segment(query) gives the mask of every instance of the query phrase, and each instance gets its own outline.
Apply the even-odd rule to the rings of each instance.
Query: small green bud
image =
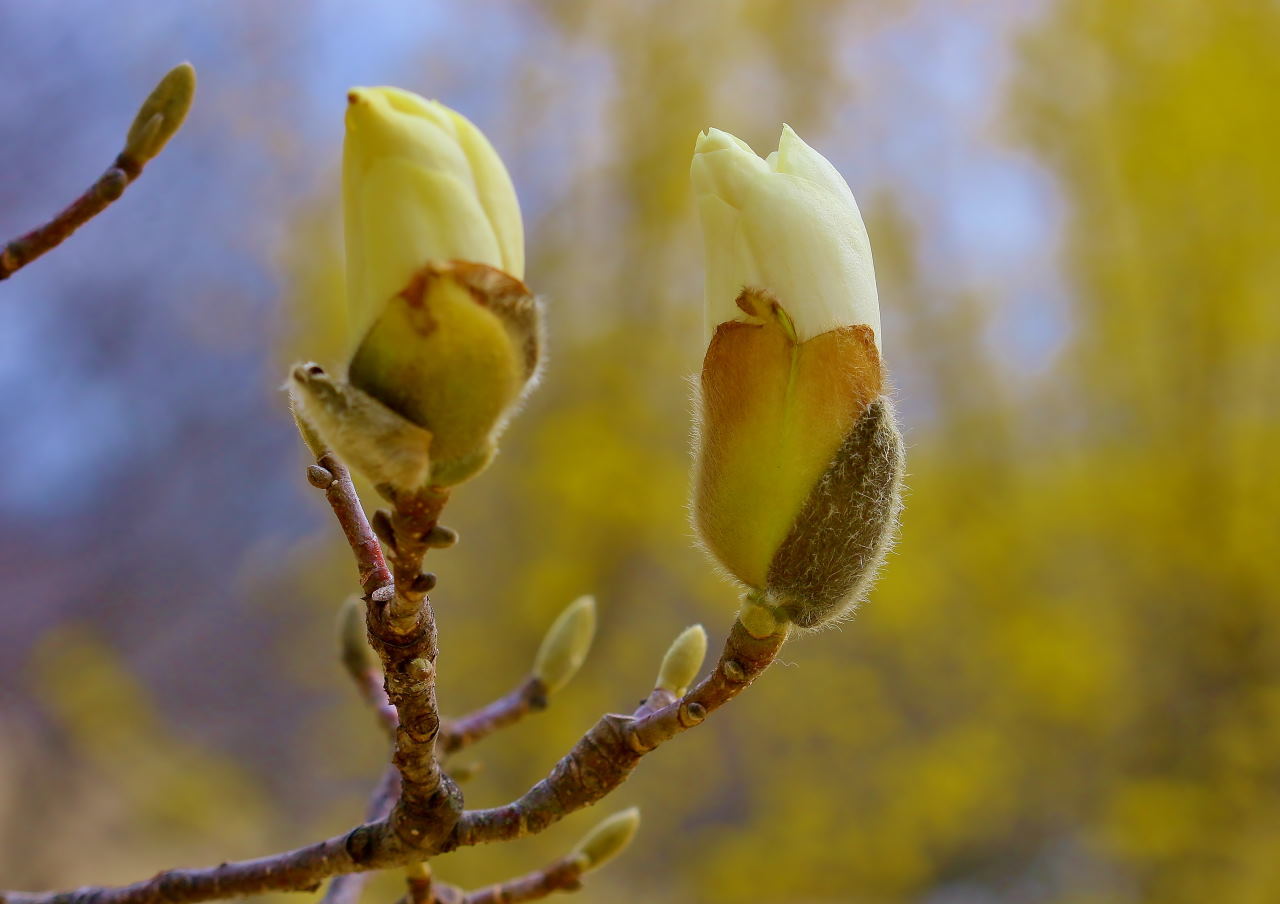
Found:
[[[480,761],[475,761],[470,763],[449,767],[449,776],[453,779],[455,783],[460,784],[472,780],[483,771],[483,765]]]
[[[122,155],[140,166],[156,156],[182,125],[193,101],[196,82],[195,70],[190,63],[183,62],[168,72],[155,87],[140,108],[128,132]]]
[[[655,686],[678,697],[683,695],[696,677],[701,668],[707,649],[707,635],[702,625],[695,625],[686,629],[675,639],[666,652],[659,671]]]
[[[579,598],[563,610],[547,632],[537,654],[533,668],[533,675],[545,685],[548,693],[554,693],[566,685],[583,663],[593,640],[596,623],[596,604],[593,596],[586,595]]]
[[[342,661],[347,670],[354,676],[360,676],[379,667],[379,663],[374,652],[368,643],[366,625],[366,607],[364,601],[358,598],[352,597],[343,604],[339,612],[338,621],[338,630]]]
[[[598,824],[580,841],[570,855],[582,863],[584,871],[595,869],[620,853],[631,841],[637,832],[640,821],[640,813],[638,808],[632,807],[609,817]]]

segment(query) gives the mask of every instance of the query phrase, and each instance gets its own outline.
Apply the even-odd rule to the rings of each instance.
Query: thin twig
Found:
[[[100,213],[121,196],[126,188],[141,172],[141,168],[121,155],[85,192],[63,211],[47,223],[8,243],[0,253],[0,280],[5,279],[22,267],[59,245],[81,226]]]
[[[781,634],[762,639],[752,637],[740,623],[735,623],[715,671],[681,699],[638,719],[633,716],[605,715],[541,781],[515,802],[502,807],[464,813],[449,837],[435,840],[425,849],[407,844],[389,820],[366,824],[348,833],[296,851],[200,870],[167,871],[147,881],[119,888],[90,887],[63,893],[0,893],[0,904],[181,904],[274,891],[314,890],[322,879],[344,873],[403,866],[461,846],[510,839],[538,832],[570,813],[598,801],[624,781],[643,755],[674,735],[701,722],[707,714],[740,693],[772,662],[786,637]]]
[[[406,899],[409,904],[434,904],[436,896],[433,890],[433,876],[429,864],[417,863],[406,867],[406,880],[407,890]]]
[[[410,859],[403,845],[385,821],[359,827],[347,833],[295,850],[257,859],[227,863],[208,868],[166,870],[147,880],[120,887],[86,887],[71,891],[55,893],[0,892],[0,904],[183,904],[279,891],[315,891],[323,879],[348,872],[377,869],[400,865]]]
[[[542,899],[557,891],[575,891],[580,888],[583,869],[581,861],[573,857],[565,857],[544,868],[512,880],[467,893],[463,899],[463,904],[512,904]]]
[[[469,892],[465,892],[454,886],[434,881],[432,887],[433,897],[429,899],[415,899],[412,892],[399,898],[394,904],[513,904],[542,899],[558,891],[572,892],[581,889],[581,878],[585,870],[583,863],[578,857],[566,856],[544,867],[520,877]]]
[[[493,809],[466,811],[457,825],[449,847],[508,840],[539,832],[568,814],[595,803],[620,785],[629,775],[643,755],[679,733],[702,722],[708,714],[741,693],[772,662],[784,642],[785,632],[762,638],[753,637],[740,622],[735,622],[715,670],[683,697],[651,712],[643,704],[636,715],[607,714],[600,719],[553,768],[551,773],[514,802]]]
[[[457,752],[502,728],[512,725],[529,713],[545,709],[547,702],[547,687],[538,677],[530,676],[513,691],[480,709],[444,724],[436,745],[444,756]]]
[[[365,814],[366,822],[382,821],[386,819],[398,798],[400,785],[398,771],[388,766],[371,797]],[[357,904],[369,873],[357,872],[336,876],[330,882],[320,904]]]
[[[288,852],[201,869],[167,870],[147,880],[120,887],[87,887],[65,892],[0,892],[0,904],[185,904],[278,891],[314,891],[324,879],[345,874],[407,866],[462,846],[514,838],[540,831],[569,813],[598,801],[624,781],[643,755],[675,735],[702,722],[707,714],[740,693],[771,663],[785,639],[785,632],[756,639],[738,621],[733,627],[715,671],[682,698],[639,716],[605,715],[544,778],[519,799],[498,809],[461,812],[461,800],[450,780],[441,775],[435,796],[406,805],[410,789],[404,786],[388,817],[367,823],[335,837]],[[423,628],[424,615],[406,635],[391,628],[386,565],[346,470],[332,455],[324,454],[310,474],[314,483],[323,487],[354,552],[368,597],[369,637],[389,676],[388,691],[402,721],[419,716],[428,701],[434,718],[434,688],[428,699],[421,694],[424,678],[415,678],[412,664],[429,651],[434,660],[434,622]],[[413,504],[397,505],[398,531],[437,519],[441,500],[432,513]],[[429,531],[413,533],[395,555],[402,569],[429,548]],[[397,731],[396,773],[404,783],[403,747],[406,729]],[[435,883],[435,897],[448,904],[457,900],[451,886]],[[385,637],[405,638],[399,648]],[[440,769],[433,756],[427,756],[438,775]],[[426,735],[409,736],[417,746]],[[430,612],[422,590],[423,612]]]
[[[19,269],[57,246],[122,195],[126,187],[138,178],[147,162],[156,156],[182,124],[190,107],[195,89],[195,71],[187,62],[167,72],[142,104],[126,137],[124,148],[102,175],[79,197],[49,222],[6,244],[0,252],[0,280],[6,279]]]

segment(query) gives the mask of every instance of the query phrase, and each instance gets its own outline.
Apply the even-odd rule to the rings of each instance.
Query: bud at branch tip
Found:
[[[196,73],[190,63],[183,62],[168,72],[160,81],[142,104],[128,132],[122,157],[140,167],[156,156],[182,125],[192,105],[196,83]]]
[[[548,693],[553,693],[564,687],[582,665],[590,648],[594,636],[596,624],[596,605],[594,597],[585,595],[566,607],[548,630],[535,658],[532,674],[545,686]]]
[[[631,841],[637,832],[640,821],[639,808],[633,807],[608,817],[591,830],[579,843],[570,855],[581,863],[584,871],[594,870],[620,853]]]

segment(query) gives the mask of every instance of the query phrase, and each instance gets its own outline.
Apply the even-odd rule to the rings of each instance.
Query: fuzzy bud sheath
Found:
[[[834,167],[787,129],[778,150],[765,162],[732,136],[715,132],[701,137],[693,168],[708,253],[708,317],[714,326],[699,383],[697,460],[693,510],[697,532],[713,558],[749,591],[748,599],[774,610],[798,626],[814,628],[848,613],[868,590],[892,540],[900,507],[903,447],[886,394],[878,338],[879,315],[868,241],[852,195]],[[734,284],[741,286],[730,310],[719,295]],[[779,297],[770,285],[783,286],[793,297]],[[809,235],[817,245],[797,244]]]

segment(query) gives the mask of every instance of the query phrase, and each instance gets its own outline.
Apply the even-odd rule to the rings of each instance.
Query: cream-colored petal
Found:
[[[836,199],[822,187],[801,177],[779,174],[756,183],[742,210],[740,226],[745,238],[748,258],[757,265],[761,287],[773,292],[791,314],[800,342],[841,326],[867,324],[874,330],[879,347],[880,325],[877,291],[869,242],[858,209],[851,199]]]
[[[767,165],[744,142],[719,130],[711,129],[699,138],[691,166],[691,177],[695,193],[715,195],[730,205],[740,206],[751,185],[768,174]]]
[[[490,221],[501,252],[502,263],[497,266],[518,279],[524,278],[524,241],[521,215],[513,183],[498,154],[480,130],[462,115],[443,107],[453,120],[456,139],[469,164],[476,194]]]
[[[762,161],[743,141],[714,128],[699,136],[691,166],[691,177],[702,221],[707,258],[706,309],[708,326],[745,319],[732,303],[744,286],[772,291],[793,316],[800,342],[841,326],[864,324],[871,326],[880,345],[879,308],[870,246],[858,206],[845,180],[827,160],[784,125],[777,150]]]
[[[447,110],[420,99],[421,107],[407,107],[406,92],[384,88],[357,88],[350,91],[346,119],[345,156],[373,160],[391,156],[412,160],[425,168],[445,172],[468,185],[472,181],[470,164],[456,137],[454,123]]]
[[[716,196],[708,194],[698,196],[697,202],[703,229],[706,281],[705,327],[708,340],[719,323],[746,319],[745,313],[734,303],[743,286],[751,284],[759,278],[752,260],[743,253],[744,243],[738,210]]]
[[[784,125],[779,141],[779,148],[770,157],[774,171],[804,178],[827,191],[832,198],[843,198],[856,209],[853,193],[845,180],[830,162],[801,139],[789,125]]]
[[[427,171],[402,159],[390,158],[375,162],[363,177],[354,201],[349,201],[347,245],[352,335],[352,344],[358,344],[391,297],[403,289],[415,272],[430,261],[469,260],[500,267],[502,263],[497,240],[480,204],[468,186],[445,174]]]

